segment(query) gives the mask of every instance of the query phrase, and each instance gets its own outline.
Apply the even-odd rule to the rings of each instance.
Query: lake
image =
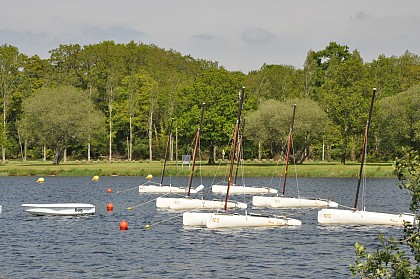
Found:
[[[398,236],[402,234],[402,228],[374,226],[322,226],[317,224],[317,209],[247,209],[251,212],[283,214],[303,221],[301,227],[219,230],[183,228],[182,214],[156,209],[154,200],[158,195],[139,194],[137,186],[147,181],[142,177],[100,177],[98,181],[92,181],[90,177],[45,177],[45,183],[36,183],[37,177],[0,177],[0,204],[4,207],[0,217],[0,278],[199,278],[350,278],[349,264],[355,259],[354,242],[364,243],[370,251],[374,250],[378,242],[378,234],[382,232],[387,236]],[[397,187],[395,179],[368,179],[365,198],[367,210],[395,213],[408,212],[409,196]],[[303,197],[333,198],[340,205],[353,206],[357,179],[317,178],[298,179],[299,194]],[[52,203],[70,202],[93,203],[96,207],[96,215],[78,217],[34,216],[22,211],[22,203]],[[245,178],[246,185],[269,185],[278,189],[279,181],[273,185],[271,178]],[[201,183],[206,186],[202,194],[207,195],[215,178],[195,178],[193,188]],[[286,192],[289,196],[296,196],[298,192],[295,179],[289,177]],[[180,186],[187,185],[188,177],[171,177],[171,183]],[[236,200],[251,203],[252,195],[231,197]],[[119,224],[124,218],[129,225],[128,231],[120,231]],[[107,212],[107,205],[111,201],[114,207],[112,212]],[[107,193],[108,188],[112,188],[112,193]],[[150,229],[144,229],[150,223]]]

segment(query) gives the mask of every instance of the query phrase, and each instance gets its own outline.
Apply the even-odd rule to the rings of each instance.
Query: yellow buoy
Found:
[[[41,177],[37,179],[39,180],[35,181],[39,183],[44,183],[44,181],[45,181],[43,177]]]
[[[99,176],[95,175],[96,176],[93,176],[92,180],[94,181],[98,181],[99,180]]]
[[[133,208],[130,207],[128,207],[127,210],[129,211]]]
[[[146,176],[147,181],[148,180],[151,180],[153,177],[154,176],[150,174]]]
[[[145,229],[150,229],[150,225],[148,224],[146,224],[145,227]]]

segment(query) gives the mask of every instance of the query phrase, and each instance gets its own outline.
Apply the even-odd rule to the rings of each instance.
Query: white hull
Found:
[[[328,207],[338,207],[338,203],[328,200],[314,199],[302,198],[298,198],[278,196],[273,197],[259,196],[253,196],[252,201],[253,206],[260,207],[284,208],[305,208]]]
[[[296,226],[300,226],[302,221],[295,219],[287,218],[283,216],[272,216],[256,215],[252,214],[242,215],[218,213],[213,213],[207,221],[206,226],[211,229],[222,228],[230,228],[253,227],[275,227]]]
[[[184,212],[183,215],[183,225],[185,226],[204,227],[206,226],[207,221],[211,216],[213,213],[193,212]]]
[[[341,224],[364,225],[389,225],[402,226],[405,221],[414,224],[415,219],[414,215],[408,214],[394,214],[374,212],[362,211],[347,210],[335,209],[323,209],[318,212],[318,222],[322,224]]]
[[[272,194],[276,194],[277,190],[272,188],[264,187],[259,187],[241,186],[234,185],[230,186],[229,194],[267,194],[271,193]],[[212,191],[213,193],[222,194],[226,194],[227,192],[227,185],[212,185]]]
[[[188,192],[188,188],[182,187],[168,186],[148,185],[140,185],[139,188],[139,193],[168,193],[187,194]],[[192,189],[191,188],[190,193],[194,194],[199,192],[204,187],[200,185],[196,189]]]
[[[0,214],[2,211],[2,206],[0,204]]]
[[[196,210],[217,209],[225,209],[225,201],[211,200],[196,199],[182,198],[178,198],[172,200],[169,205],[169,208],[175,210]],[[227,206],[229,209],[233,209],[237,208],[246,209],[248,205],[245,203],[235,202],[231,201],[233,202],[228,202]]]
[[[218,209],[224,209],[225,203],[224,201],[210,200],[197,199],[185,198],[168,198],[160,197],[156,199],[156,207],[162,209],[185,210],[195,210]],[[228,202],[228,208],[231,209],[237,208],[246,209],[247,205],[246,203],[234,202]]]
[[[95,214],[95,206],[91,204],[77,203],[56,203],[52,204],[22,204],[24,211],[34,215],[62,215],[67,216],[78,215],[82,215]]]

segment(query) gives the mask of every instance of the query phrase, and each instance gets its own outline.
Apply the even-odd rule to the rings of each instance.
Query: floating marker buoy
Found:
[[[128,207],[127,210],[129,211],[133,208],[130,207]]]
[[[126,220],[122,220],[120,223],[120,230],[128,230],[128,224]]]
[[[153,177],[154,176],[150,174],[146,176],[147,181],[148,180],[151,180]]]
[[[39,183],[44,183],[44,181],[45,181],[43,177],[41,177],[37,179],[39,180],[35,181]]]
[[[111,187],[110,189],[109,187],[107,190],[107,193],[111,193],[112,191]]]
[[[96,176],[93,176],[92,180],[94,181],[98,181],[99,180],[99,176],[95,175]]]
[[[110,201],[107,205],[107,211],[112,211],[113,209],[113,205]]]
[[[150,229],[150,225],[148,224],[146,224],[145,229]]]

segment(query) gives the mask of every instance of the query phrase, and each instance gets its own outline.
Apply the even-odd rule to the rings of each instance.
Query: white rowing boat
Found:
[[[34,215],[40,215],[38,216],[47,215],[58,215],[65,216],[80,215],[84,215],[95,214],[95,206],[91,204],[79,203],[50,203],[48,204],[22,204],[24,211]]]

